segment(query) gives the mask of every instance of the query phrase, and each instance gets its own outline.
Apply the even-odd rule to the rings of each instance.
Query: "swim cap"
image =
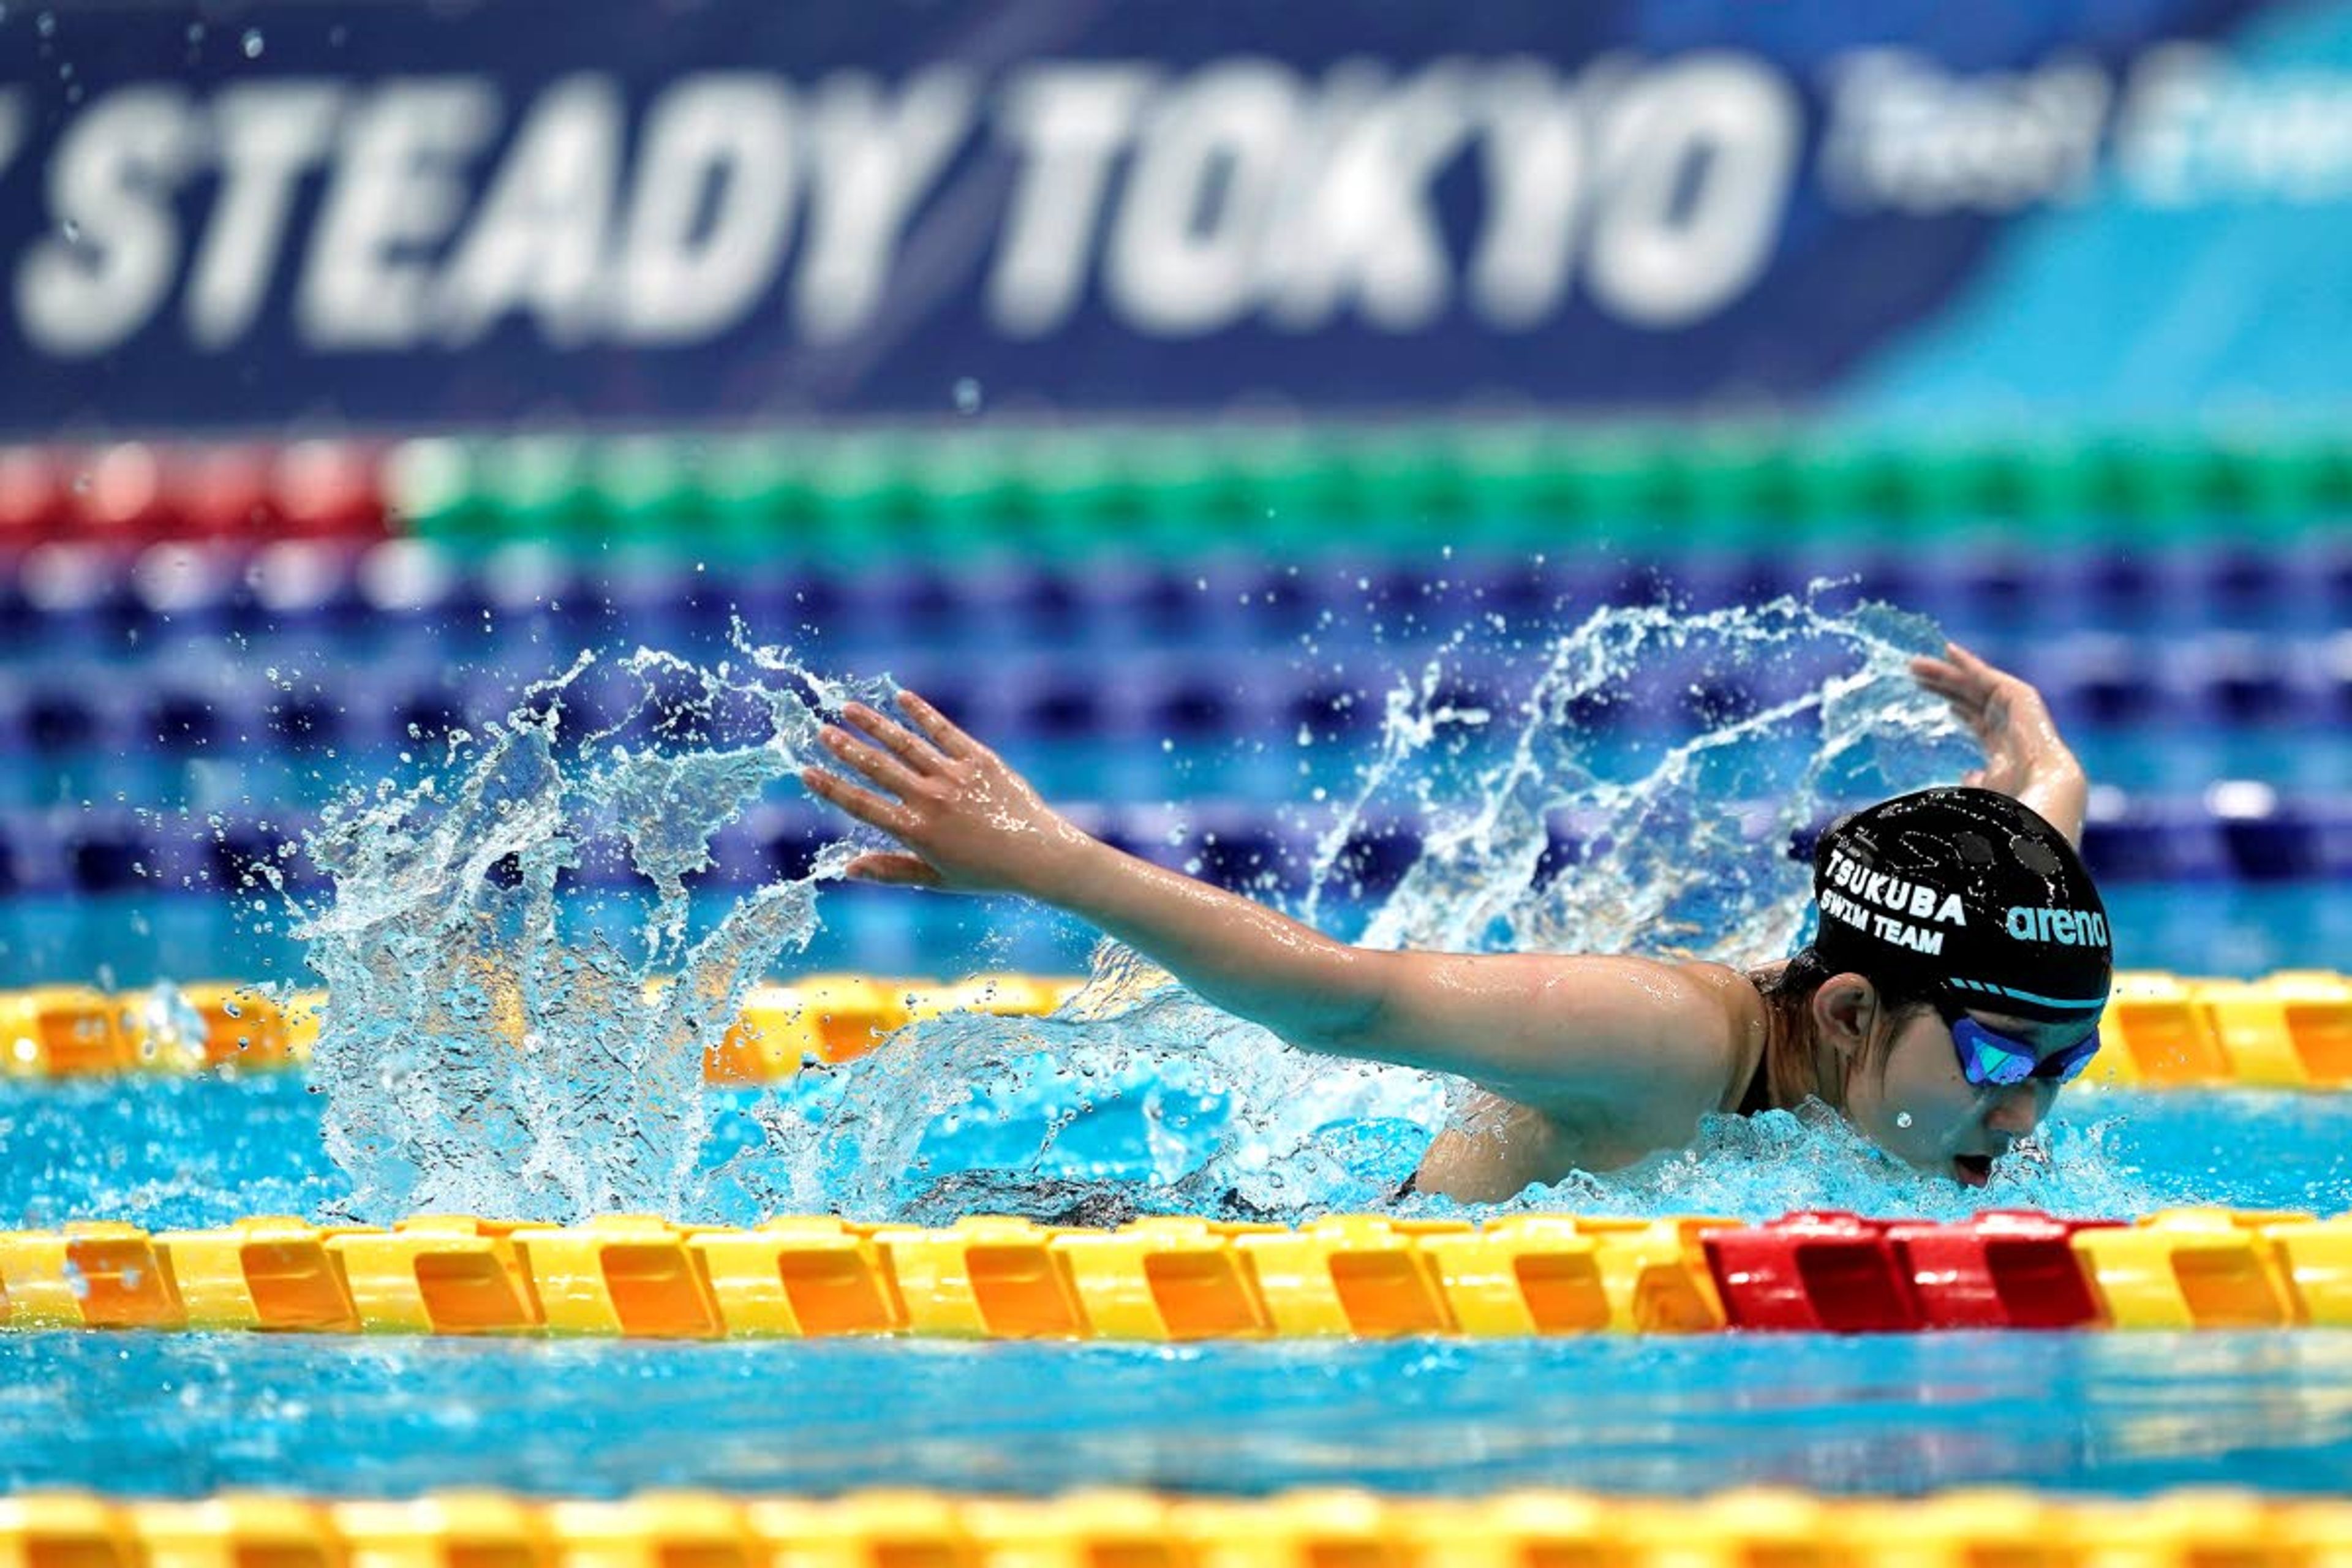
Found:
[[[1981,788],[1932,788],[1880,803],[1832,824],[1815,847],[1814,897],[1821,914],[1815,952],[1832,972],[1857,972],[1880,984],[1926,991],[1948,989],[1967,1006],[2051,1023],[2094,1019],[2104,1010],[2111,990],[2112,946],[2105,905],[2072,843],[2045,819],[2013,798]]]

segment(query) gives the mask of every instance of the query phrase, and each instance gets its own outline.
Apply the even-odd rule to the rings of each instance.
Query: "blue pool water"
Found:
[[[1774,1481],[1834,1493],[1905,1495],[1990,1482],[2124,1496],[2217,1481],[2290,1493],[2340,1493],[2352,1484],[2352,1333],[2286,1334],[1936,1334],[1855,1340],[1817,1336],[1134,1347],[846,1342],[682,1344],[45,1334],[0,1337],[0,1486],[81,1485],[131,1495],[199,1495],[236,1486],[376,1497],[482,1484],[539,1494],[610,1495],[657,1485],[821,1494],[881,1483],[1028,1494],[1111,1483],[1247,1496],[1307,1484],[1359,1484],[1410,1494],[1471,1494],[1534,1484],[1677,1495]]]

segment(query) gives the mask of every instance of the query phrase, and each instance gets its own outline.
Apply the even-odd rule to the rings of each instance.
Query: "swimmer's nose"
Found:
[[[2032,1132],[2041,1121],[2043,1110],[2042,1090],[2034,1082],[2028,1082],[2007,1087],[1995,1092],[1986,1106],[1983,1120],[1989,1130],[2005,1134],[2011,1139],[2022,1137]]]

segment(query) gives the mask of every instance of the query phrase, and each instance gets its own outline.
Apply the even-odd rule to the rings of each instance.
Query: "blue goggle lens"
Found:
[[[1958,1059],[1967,1081],[1977,1087],[2011,1087],[2036,1077],[2062,1084],[2078,1078],[2097,1052],[2100,1038],[2096,1033],[2046,1058],[2038,1058],[2030,1045],[1990,1029],[1965,1015],[1948,1018]]]

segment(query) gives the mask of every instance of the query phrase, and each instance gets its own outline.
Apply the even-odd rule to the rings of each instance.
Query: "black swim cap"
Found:
[[[2105,907],[2075,849],[2057,828],[2021,802],[1988,790],[1957,786],[1930,789],[1888,800],[1838,821],[1822,837],[1815,852],[1814,897],[1821,914],[1815,952],[1832,972],[1856,972],[1880,983],[1927,991],[1949,990],[1964,1005],[2050,1023],[2095,1019],[2111,991],[2112,945]]]

